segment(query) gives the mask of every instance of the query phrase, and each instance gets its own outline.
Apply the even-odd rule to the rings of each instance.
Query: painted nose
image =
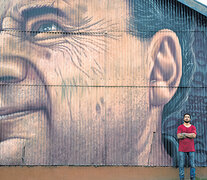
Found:
[[[4,84],[15,83],[19,82],[25,79],[27,72],[27,66],[26,62],[21,59],[21,58],[13,56],[1,56],[0,59],[0,84]]]
[[[47,90],[42,73],[39,70],[31,61],[28,57],[30,56],[30,46],[24,42],[23,35],[21,39],[20,37],[19,32],[10,33],[11,32],[1,32],[0,35],[0,116],[6,114],[12,113],[25,110],[38,110],[42,109],[46,111],[47,114],[50,114],[50,101]],[[28,49],[23,47],[28,46]]]
[[[22,60],[18,54],[20,53],[22,48],[20,44],[20,40],[23,34],[15,27],[18,27],[17,22],[13,20],[13,19],[9,17],[5,17],[2,22],[2,30],[0,33],[0,84],[11,83],[12,81],[12,83],[20,81],[24,79],[26,74],[26,63]]]

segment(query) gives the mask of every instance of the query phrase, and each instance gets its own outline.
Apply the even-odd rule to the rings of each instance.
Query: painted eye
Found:
[[[31,29],[32,33],[29,35],[35,39],[33,40],[43,40],[48,39],[57,38],[63,34],[60,32],[64,32],[62,28],[57,23],[53,21],[39,21],[41,22],[37,22],[34,24],[33,25]]]
[[[39,29],[36,31],[43,32],[41,33],[45,32],[49,32],[54,31],[52,32],[57,31],[58,31],[58,28],[56,24],[54,23],[46,23],[48,24],[44,24],[40,25]]]
[[[18,80],[18,78],[11,76],[2,76],[4,77],[0,77],[0,82],[14,82]]]

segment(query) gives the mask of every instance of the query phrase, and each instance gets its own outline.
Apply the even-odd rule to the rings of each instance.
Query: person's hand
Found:
[[[181,133],[182,135],[183,140],[184,139],[187,138],[186,133]]]

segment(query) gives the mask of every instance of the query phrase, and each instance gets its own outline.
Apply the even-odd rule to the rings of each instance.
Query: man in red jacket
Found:
[[[190,174],[191,180],[194,180],[195,178],[195,162],[194,164],[195,156],[195,151],[194,142],[194,138],[196,138],[196,127],[191,124],[190,122],[191,118],[190,119],[190,114],[186,113],[185,115],[184,113],[184,123],[178,127],[177,132],[177,137],[179,140],[179,175],[181,180],[184,179],[184,172],[185,156],[187,155],[189,159],[190,167]]]

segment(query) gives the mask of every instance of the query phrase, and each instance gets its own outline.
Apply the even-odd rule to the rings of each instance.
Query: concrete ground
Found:
[[[0,169],[0,180],[40,180],[140,180],[175,180],[179,179],[178,176],[178,168],[168,167],[68,167],[64,166],[60,167],[43,167],[45,166],[39,167],[36,166],[32,167],[6,167],[2,166]],[[196,173],[197,175],[196,180],[207,180],[207,167],[196,167]],[[189,176],[189,168],[185,168],[186,175],[186,179],[190,179]]]

